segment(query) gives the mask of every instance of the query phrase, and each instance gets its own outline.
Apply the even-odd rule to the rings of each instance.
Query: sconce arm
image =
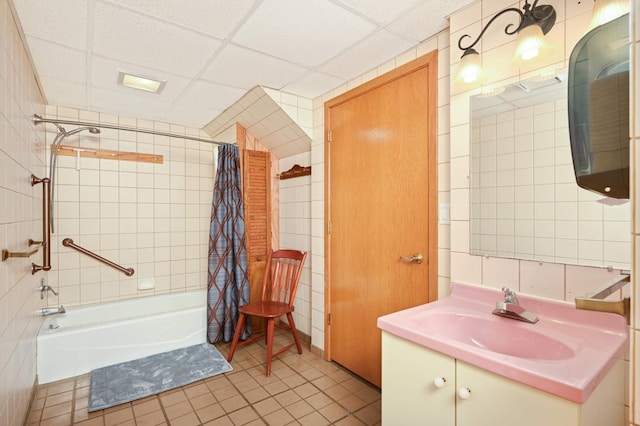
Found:
[[[505,34],[510,35],[515,34],[519,29],[522,22],[524,18],[524,13],[520,9],[516,8],[508,8],[501,11],[490,19],[487,23],[483,28],[481,32],[473,42],[469,46],[465,47],[462,46],[462,43],[465,38],[471,38],[471,36],[467,34],[461,36],[458,42],[458,46],[460,50],[465,50],[473,48],[478,42],[482,37],[487,30],[496,19],[502,15],[508,12],[515,12],[519,14],[520,18],[517,27],[512,31],[509,29],[515,25],[513,23],[509,24],[505,27]]]
[[[510,35],[515,34],[524,27],[535,23],[540,25],[544,35],[552,28],[555,23],[556,17],[556,12],[552,5],[537,5],[539,0],[535,0],[531,5],[527,0],[522,10],[513,7],[504,9],[492,17],[483,28],[479,35],[471,44],[466,47],[462,47],[462,42],[467,38],[472,38],[467,34],[461,36],[458,42],[458,46],[460,50],[465,51],[474,47],[482,37],[492,23],[500,16],[508,12],[517,12],[520,18],[518,23],[513,30],[514,24],[512,23],[507,25],[504,30],[505,34]]]

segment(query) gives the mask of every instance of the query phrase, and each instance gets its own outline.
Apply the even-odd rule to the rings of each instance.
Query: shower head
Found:
[[[65,137],[67,137],[85,130],[87,130],[92,134],[99,134],[100,132],[99,128],[93,127],[80,127],[75,129],[68,132],[65,132]]]

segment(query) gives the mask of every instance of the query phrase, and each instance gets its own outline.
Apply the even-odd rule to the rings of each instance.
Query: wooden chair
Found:
[[[286,351],[295,344],[299,354],[303,353],[297,334],[293,317],[295,295],[307,253],[295,250],[278,250],[270,252],[266,264],[261,301],[254,302],[239,307],[239,319],[228,357],[228,362],[232,361],[236,348],[250,343],[265,335],[266,339],[267,351],[266,375],[270,377],[271,371],[272,358]],[[238,342],[247,316],[262,317],[265,321],[265,333],[254,335],[242,342]],[[275,327],[290,330],[293,336],[294,342],[281,349],[272,356]],[[279,324],[279,318],[286,315],[289,326]]]

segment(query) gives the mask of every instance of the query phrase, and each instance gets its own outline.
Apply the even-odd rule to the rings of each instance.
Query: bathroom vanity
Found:
[[[532,324],[491,315],[495,302],[503,298],[499,291],[454,283],[451,296],[435,302],[378,318],[378,325],[382,330],[382,425],[419,424],[439,426],[527,425],[564,426],[625,425],[624,389],[625,365],[623,358],[627,346],[628,334],[625,318],[616,315],[576,310],[572,305],[520,296],[520,304],[539,318],[538,323]]]

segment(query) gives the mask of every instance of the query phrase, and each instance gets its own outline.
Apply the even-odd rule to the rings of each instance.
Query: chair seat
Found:
[[[286,303],[269,301],[257,302],[244,305],[239,307],[239,311],[247,315],[251,315],[266,318],[275,318],[286,315],[286,314],[294,311],[293,307]]]

